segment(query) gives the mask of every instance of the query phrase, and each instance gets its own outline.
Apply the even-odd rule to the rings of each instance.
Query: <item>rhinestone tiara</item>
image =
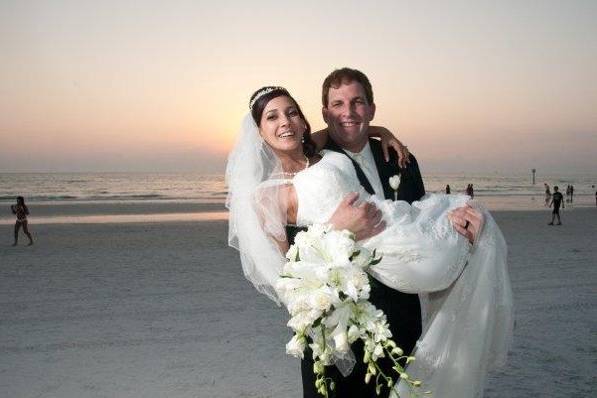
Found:
[[[286,89],[280,86],[275,86],[271,87],[266,87],[259,91],[257,93],[254,97],[250,102],[249,107],[250,110],[252,110],[253,106],[258,99],[267,94],[273,91],[278,90],[282,90],[287,91]]]

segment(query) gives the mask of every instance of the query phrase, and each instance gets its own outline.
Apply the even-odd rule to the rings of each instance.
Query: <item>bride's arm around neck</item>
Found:
[[[407,147],[389,130],[381,126],[369,126],[367,133],[369,137],[375,137],[380,139],[384,156],[387,162],[389,159],[389,150],[392,149],[397,153],[400,167],[406,167],[409,162],[410,164],[410,154]],[[317,152],[318,151],[322,150],[326,145],[329,138],[329,133],[327,127],[311,134],[311,138],[315,144]]]

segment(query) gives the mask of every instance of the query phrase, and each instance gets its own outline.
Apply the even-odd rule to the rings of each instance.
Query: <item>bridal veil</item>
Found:
[[[239,250],[244,275],[255,287],[260,292],[266,295],[280,305],[280,301],[274,287],[285,262],[284,256],[272,238],[285,242],[286,209],[282,201],[278,200],[279,188],[287,181],[280,177],[282,173],[281,164],[273,152],[260,136],[258,128],[249,113],[244,118],[236,144],[228,159],[226,174],[226,182],[228,189],[226,206],[229,210],[229,245]]]

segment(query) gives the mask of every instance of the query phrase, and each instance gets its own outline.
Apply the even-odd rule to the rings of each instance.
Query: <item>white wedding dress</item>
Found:
[[[506,262],[507,254],[505,241],[498,227],[489,213],[484,211],[485,225],[472,251],[470,244],[455,231],[447,217],[447,212],[465,204],[470,199],[463,195],[429,195],[411,205],[402,201],[381,200],[366,193],[359,183],[353,164],[345,155],[324,150],[322,159],[316,164],[298,173],[292,180],[298,200],[297,224],[303,226],[327,222],[347,192],[359,191],[362,199],[372,201],[382,210],[387,226],[384,232],[360,243],[370,249],[376,249],[383,257],[381,262],[368,270],[371,275],[389,287],[405,292],[420,294],[423,310],[423,332],[413,354],[417,358],[407,369],[410,376],[424,381],[423,391],[431,390],[434,398],[482,398],[487,372],[505,362],[511,340],[513,324],[512,296]],[[404,382],[395,387],[403,398],[412,396]]]

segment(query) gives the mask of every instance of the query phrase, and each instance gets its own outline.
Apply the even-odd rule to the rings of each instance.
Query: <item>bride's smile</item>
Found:
[[[268,145],[277,152],[300,154],[302,159],[302,139],[306,126],[300,115],[294,102],[289,98],[285,96],[281,96],[271,100],[264,109],[261,119],[259,129],[261,135]]]

